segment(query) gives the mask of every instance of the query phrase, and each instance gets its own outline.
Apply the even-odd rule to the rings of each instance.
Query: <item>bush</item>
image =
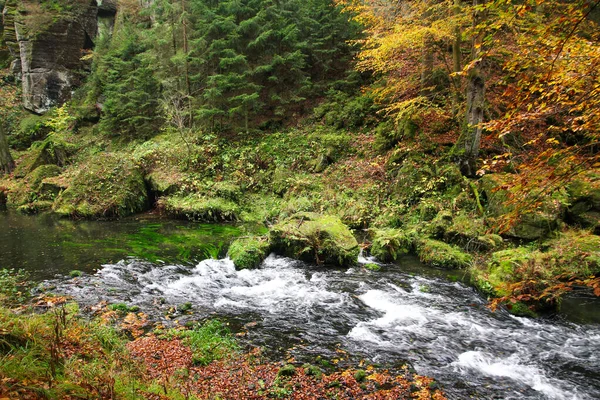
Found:
[[[389,262],[394,261],[401,255],[409,253],[412,248],[412,238],[405,232],[399,229],[383,229],[379,230],[374,230],[374,235],[370,252],[371,255],[384,262]]]

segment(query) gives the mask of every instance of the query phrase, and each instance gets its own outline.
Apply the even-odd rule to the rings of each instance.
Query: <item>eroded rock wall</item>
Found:
[[[74,89],[81,85],[90,67],[90,60],[85,57],[93,48],[98,32],[98,18],[109,18],[116,13],[116,1],[72,0],[59,3],[59,8],[50,8],[42,2],[35,0],[9,0],[5,5],[3,13],[5,30],[4,38],[11,55],[15,60],[12,71],[22,80],[23,107],[38,114],[43,114],[55,105],[59,105],[70,99]]]

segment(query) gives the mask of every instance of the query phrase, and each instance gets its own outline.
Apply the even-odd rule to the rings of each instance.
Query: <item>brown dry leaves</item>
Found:
[[[370,374],[364,382],[357,382],[354,376],[355,370],[351,369],[323,376],[319,379],[306,374],[303,368],[297,367],[294,375],[289,377],[277,376],[282,364],[268,361],[262,358],[259,349],[247,354],[235,355],[228,359],[214,362],[207,366],[193,366],[191,350],[178,339],[160,339],[152,335],[135,340],[127,345],[134,358],[145,366],[148,377],[179,388],[183,392],[192,394],[202,399],[254,399],[281,398],[302,400],[325,398],[350,399],[406,399],[410,398],[442,400],[446,398],[438,391],[431,390],[429,385],[434,381],[430,378],[413,375],[407,372],[396,376],[386,371],[376,371],[370,367]]]

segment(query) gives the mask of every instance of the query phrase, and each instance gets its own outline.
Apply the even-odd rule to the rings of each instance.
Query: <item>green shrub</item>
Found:
[[[409,234],[399,229],[378,229],[373,230],[374,234],[371,248],[370,249],[370,254],[380,260],[380,261],[387,262],[395,261],[399,256],[410,252],[412,248],[412,239]]]
[[[193,354],[193,362],[198,365],[207,365],[214,361],[225,358],[233,354],[239,350],[239,346],[230,331],[224,323],[218,320],[209,320],[189,330],[180,330],[173,332],[176,336],[182,338],[185,344],[189,346]]]

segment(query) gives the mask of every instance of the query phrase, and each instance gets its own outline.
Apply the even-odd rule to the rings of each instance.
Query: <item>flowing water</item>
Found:
[[[348,270],[323,268],[272,255],[256,270],[236,271],[229,259],[207,259],[196,263],[150,262],[134,258],[103,264],[97,271],[76,279],[59,278],[52,281],[58,291],[66,292],[85,304],[91,305],[102,300],[136,305],[159,321],[167,314],[183,321],[190,316],[173,314],[173,306],[189,302],[193,304],[194,318],[217,316],[227,319],[237,331],[247,331],[243,339],[249,344],[263,346],[276,353],[290,352],[297,360],[314,361],[319,356],[356,362],[361,359],[389,367],[410,363],[419,373],[432,376],[441,383],[449,398],[520,399],[600,399],[600,325],[598,321],[598,302],[587,298],[569,299],[568,307],[580,310],[573,322],[559,316],[536,320],[511,316],[504,311],[491,312],[480,295],[447,273],[426,268],[410,256],[393,265],[386,265],[378,272],[367,271],[359,265]],[[359,263],[371,261],[360,257]]]

